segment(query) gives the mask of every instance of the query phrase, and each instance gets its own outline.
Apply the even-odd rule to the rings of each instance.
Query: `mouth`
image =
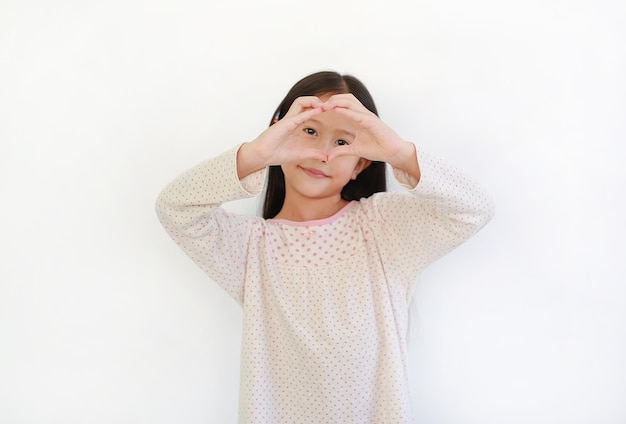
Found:
[[[313,168],[300,167],[306,174],[314,178],[323,179],[321,178],[326,178],[329,176],[323,172],[317,169]]]

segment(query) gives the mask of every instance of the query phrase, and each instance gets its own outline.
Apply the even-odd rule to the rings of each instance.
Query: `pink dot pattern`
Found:
[[[493,214],[493,205],[488,195],[474,182],[448,165],[418,149],[421,178],[419,184],[398,170],[392,170],[396,179],[408,191],[382,193],[349,204],[332,217],[320,221],[294,222],[231,214],[218,207],[221,203],[258,194],[263,186],[266,172],[260,171],[240,180],[236,179],[236,148],[185,172],[165,188],[157,201],[157,212],[164,227],[180,247],[215,281],[243,306],[244,315],[239,420],[243,423],[412,423],[407,372],[406,338],[410,295],[414,281],[425,267],[466,240],[487,223]]]

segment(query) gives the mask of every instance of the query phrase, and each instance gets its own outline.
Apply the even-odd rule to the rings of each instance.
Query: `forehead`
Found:
[[[352,134],[355,130],[356,125],[353,120],[332,110],[329,110],[309,119],[308,122],[315,124],[327,130],[340,131]]]

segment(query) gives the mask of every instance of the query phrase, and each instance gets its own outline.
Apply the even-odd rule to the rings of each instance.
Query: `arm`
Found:
[[[368,110],[351,94],[339,94],[333,96],[323,105],[323,109],[331,109],[352,119],[357,125],[357,135],[350,145],[335,148],[329,155],[329,159],[343,155],[352,155],[385,162],[391,165],[396,178],[413,196],[389,194],[382,196],[374,196],[370,203],[374,206],[375,213],[374,222],[385,222],[378,232],[382,236],[381,247],[387,251],[387,262],[394,264],[395,269],[405,269],[413,279],[424,267],[466,240],[488,222],[493,213],[493,205],[488,195],[476,182],[444,162],[416,149],[413,143],[405,141],[379,119],[375,114]]]
[[[417,183],[415,177],[404,170],[393,168],[393,174],[396,179],[409,193],[390,193],[372,198],[375,222],[383,222],[379,227],[381,243],[388,258],[392,257],[397,269],[401,269],[405,279],[413,281],[426,266],[438,259],[473,236],[494,216],[494,206],[491,198],[478,183],[451,165],[418,148],[414,158],[419,161],[420,179]]]
[[[191,259],[240,303],[242,299],[244,275],[244,267],[232,265],[245,263],[250,239],[256,235],[255,229],[260,225],[260,219],[226,213],[219,205],[224,202],[249,197],[259,192],[264,184],[264,171],[249,173],[242,181],[237,177],[236,162],[237,149],[233,149],[223,154],[203,162],[179,176],[160,193],[156,203],[157,214],[164,228],[172,238]]]
[[[260,237],[263,222],[261,218],[245,217],[227,213],[218,206],[222,203],[251,196],[261,191],[264,182],[266,166],[276,165],[307,157],[327,158],[323,152],[309,148],[299,137],[302,123],[311,117],[322,112],[322,102],[315,96],[297,98],[283,119],[263,132],[254,140],[213,159],[203,162],[181,175],[164,189],[158,197],[156,208],[160,220],[167,232],[192,259],[219,284],[241,303],[246,266],[232,266],[245,264],[253,237]]]

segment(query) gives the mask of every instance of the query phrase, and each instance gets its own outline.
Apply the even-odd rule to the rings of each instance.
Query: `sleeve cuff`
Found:
[[[252,196],[259,194],[262,190],[264,186],[267,172],[267,169],[262,169],[246,176],[239,180],[242,189],[247,193]]]
[[[420,180],[417,179],[412,175],[400,169],[392,167],[392,174],[396,182],[402,187],[407,190],[411,191],[415,190],[420,182],[423,178],[422,165],[422,153],[417,146],[415,147],[418,164],[420,168]]]
[[[240,188],[243,192],[249,196],[254,196],[259,194],[263,190],[265,183],[267,171],[267,168],[256,171],[240,179],[237,176],[237,153],[241,145],[231,150],[231,159],[233,164],[232,168]]]

